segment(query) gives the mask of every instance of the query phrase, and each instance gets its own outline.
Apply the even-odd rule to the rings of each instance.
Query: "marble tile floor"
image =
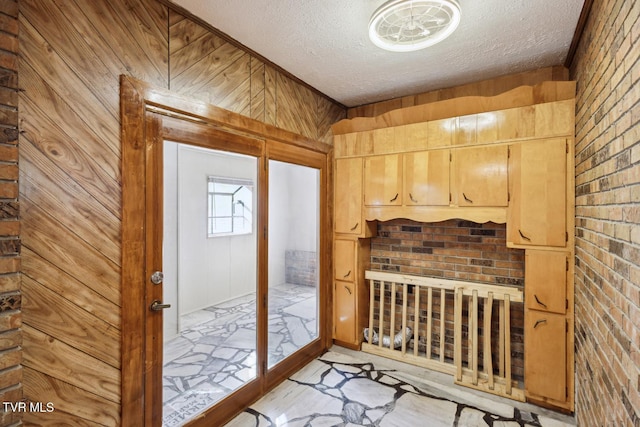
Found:
[[[165,344],[163,358],[163,426],[180,426],[256,376],[256,333],[255,292],[187,315],[181,318],[182,330],[181,334]],[[271,367],[317,337],[317,309],[315,288],[302,285],[283,284],[269,288],[268,347],[268,363]]]
[[[451,426],[470,427],[483,426],[504,427],[511,426],[564,427],[575,426],[574,418],[532,405],[521,403],[454,385],[450,376],[361,352],[357,352],[334,346],[331,350],[303,368],[228,423],[224,427],[318,427],[331,426],[430,427]]]

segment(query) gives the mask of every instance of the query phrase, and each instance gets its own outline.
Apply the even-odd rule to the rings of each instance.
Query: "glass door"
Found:
[[[163,271],[163,302],[171,306],[163,310],[163,361],[162,366],[163,426],[176,426],[185,424],[240,388],[258,377],[257,360],[257,345],[258,235],[258,158],[179,143],[165,141],[163,149]]]
[[[268,214],[268,306],[267,369],[272,368],[315,340],[319,337],[320,272],[320,169],[269,159]]]

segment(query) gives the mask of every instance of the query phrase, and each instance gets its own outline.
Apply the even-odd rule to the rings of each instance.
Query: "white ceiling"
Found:
[[[458,29],[445,41],[423,50],[407,53],[395,53],[382,50],[369,41],[367,26],[371,15],[385,0],[172,0],[177,4],[335,100],[349,107],[472,82],[500,76],[564,63],[572,40],[584,0],[459,0],[463,16]]]

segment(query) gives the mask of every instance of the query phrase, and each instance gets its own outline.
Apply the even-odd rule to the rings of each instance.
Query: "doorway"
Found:
[[[123,79],[123,272],[122,295],[123,331],[122,361],[123,424],[152,426],[171,425],[208,425],[225,421],[325,350],[330,343],[328,270],[329,266],[328,154],[331,147],[312,141],[303,145],[300,137],[211,106],[204,114],[199,104],[190,110],[188,101],[131,79]]]

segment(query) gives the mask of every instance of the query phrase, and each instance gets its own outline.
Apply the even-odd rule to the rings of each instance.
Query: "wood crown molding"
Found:
[[[528,106],[543,103],[574,99],[576,90],[576,81],[549,81],[533,86],[522,86],[492,97],[473,96],[456,98],[425,104],[393,110],[375,117],[359,117],[342,120],[332,125],[332,131],[334,135],[350,133],[423,122],[486,112]]]

